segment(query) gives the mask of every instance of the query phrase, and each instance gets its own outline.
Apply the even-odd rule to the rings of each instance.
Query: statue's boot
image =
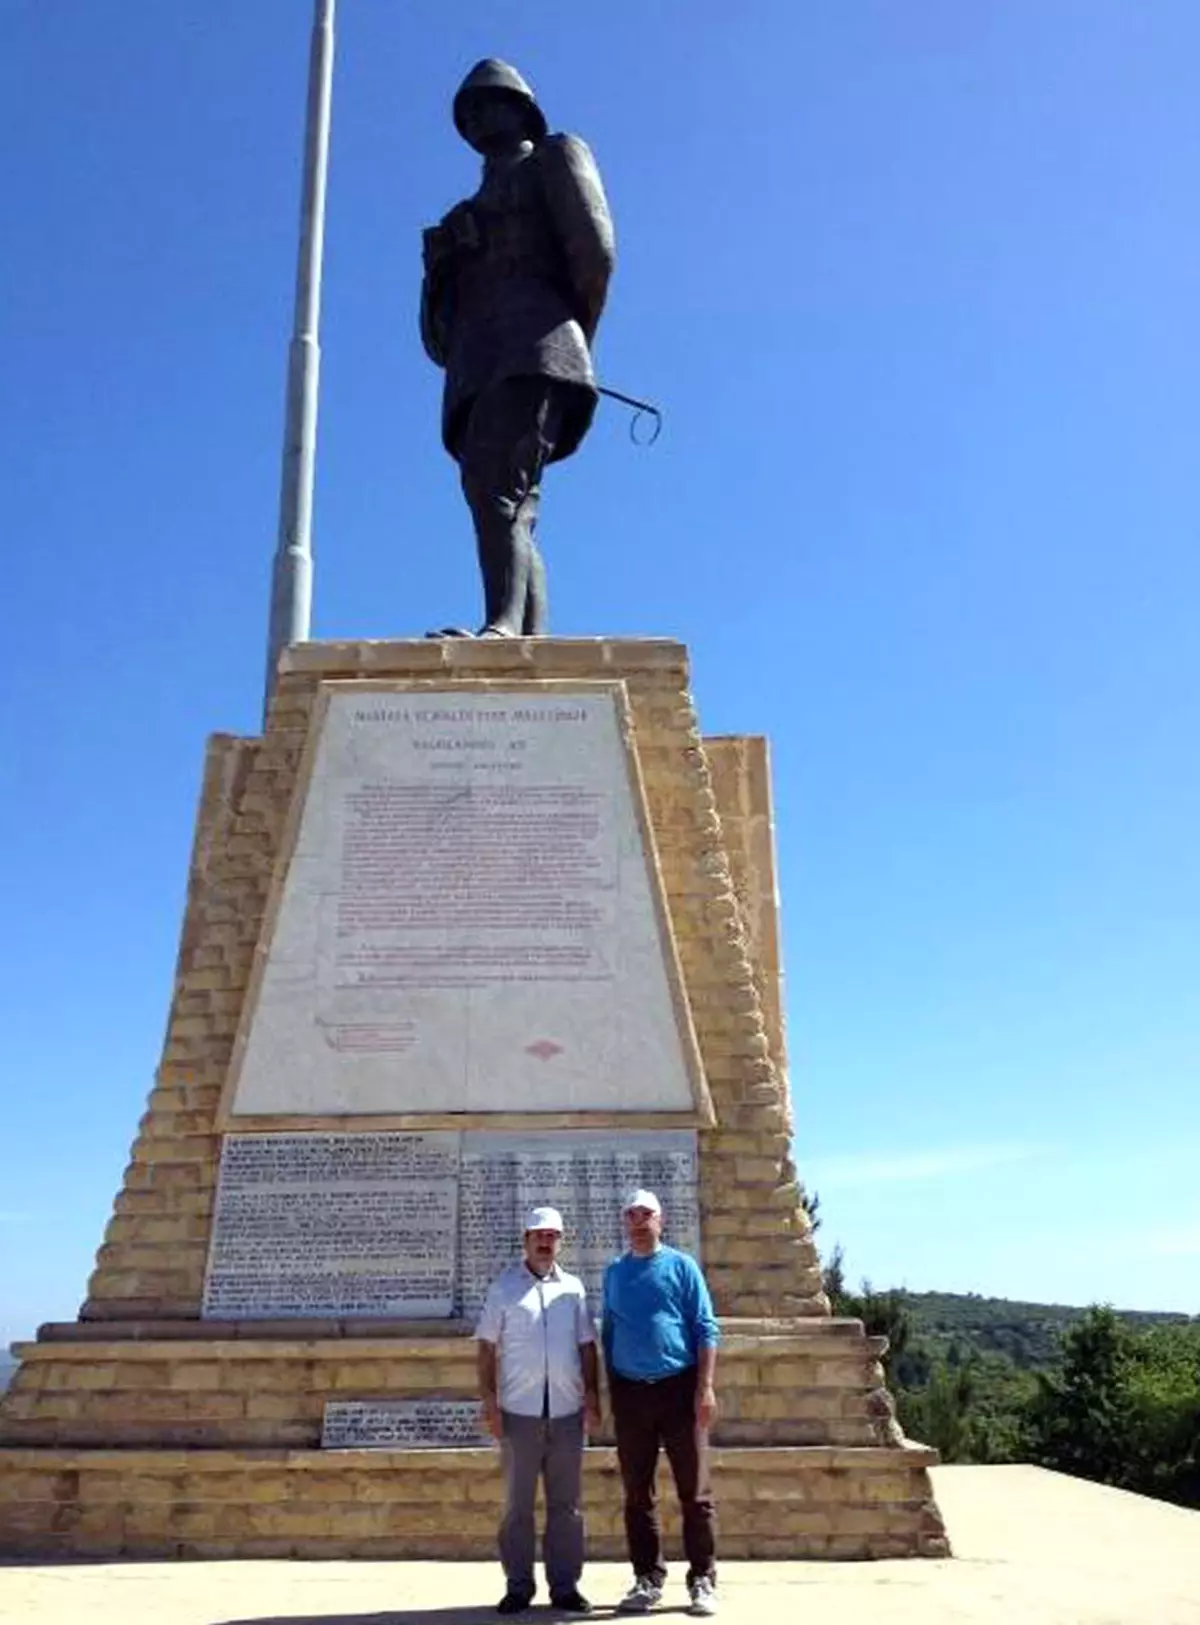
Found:
[[[447,627],[433,631],[428,631],[425,635],[426,639],[455,638],[469,638],[475,635],[465,628]]]

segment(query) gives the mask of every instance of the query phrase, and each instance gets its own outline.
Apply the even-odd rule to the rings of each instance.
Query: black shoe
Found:
[[[551,1598],[551,1605],[555,1608],[565,1612],[584,1615],[592,1613],[592,1605],[576,1588],[568,1592],[552,1593]]]
[[[529,1609],[533,1598],[527,1593],[509,1590],[497,1605],[496,1612],[502,1615],[514,1615],[523,1613]]]

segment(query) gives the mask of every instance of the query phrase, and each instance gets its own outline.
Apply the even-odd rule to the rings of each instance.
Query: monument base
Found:
[[[496,1451],[484,1449],[421,1451],[0,1449],[0,1554],[28,1557],[489,1559],[494,1557],[503,1490]],[[927,1473],[937,1453],[911,1443],[899,1449],[834,1447],[718,1448],[712,1451],[722,1558],[888,1558],[949,1555]],[[591,1559],[625,1558],[620,1474],[613,1449],[585,1451],[584,1504]],[[664,1481],[661,1495],[668,1555],[682,1553],[672,1494]]]
[[[884,1346],[855,1321],[832,1320],[793,1161],[782,1015],[769,777],[761,738],[704,739],[692,707],[684,648],[666,640],[509,640],[304,645],[285,653],[262,739],[214,738],[206,765],[172,1007],[160,1066],[77,1324],[42,1327],[0,1403],[0,1551],[12,1555],[490,1557],[493,1553],[502,1477],[492,1448],[319,1449],[353,1415],[462,1416],[476,1386],[468,1302],[480,1279],[476,1230],[493,1228],[504,1259],[519,1246],[520,1178],[471,1202],[472,1157],[497,1168],[500,1143],[560,1143],[535,1171],[539,1198],[556,1169],[569,1171],[568,1236],[595,1278],[616,1241],[604,1227],[631,1182],[622,1146],[689,1138],[667,1224],[689,1211],[722,1329],[714,1454],[722,1555],[749,1557],[945,1556],[948,1547],[927,1474],[936,1454],[900,1435],[879,1362]],[[294,1035],[289,989],[326,986],[301,961],[305,935],[286,918],[323,895],[329,851],[354,961],[409,976],[412,943],[371,914],[376,895],[429,901],[369,867],[411,868],[410,813],[397,811],[399,793],[427,796],[423,767],[321,797],[348,776],[320,766],[323,716],[371,729],[439,718],[438,760],[540,761],[531,731],[594,715],[602,701],[620,721],[612,806],[592,823],[552,798],[576,791],[539,768],[504,805],[536,820],[553,800],[554,906],[586,891],[616,970],[660,957],[655,1001],[649,976],[610,977],[616,1011],[641,1011],[652,1059],[634,1066],[600,1043],[592,1094],[569,1081],[571,1033],[542,1033],[486,1112],[468,1087],[455,1112],[414,1092],[406,1023],[333,978],[330,1053],[306,1072],[313,1095],[291,1103],[276,1094],[278,1045],[254,1060],[255,1020],[280,1021]],[[589,1548],[598,1557],[623,1555],[621,1494],[609,1440],[587,1453]],[[475,850],[475,815],[419,852]],[[248,1194],[227,1176],[238,1157],[279,1187]],[[372,1176],[342,1180],[343,1137],[358,1134],[362,1157]],[[450,949],[454,979],[487,979],[465,945]],[[608,895],[634,899],[627,924],[605,925]],[[377,1219],[411,1227],[380,1253],[372,1227]],[[329,1090],[359,1077],[363,1110]],[[441,1000],[424,955],[422,999]],[[477,800],[494,820],[505,810],[490,789]],[[589,1148],[599,1133],[617,1148],[608,1162]],[[472,1009],[494,1010],[487,988],[472,988]],[[396,1072],[396,1116],[378,1091]],[[556,945],[526,931],[534,958]],[[374,760],[360,741],[346,761]],[[341,1422],[324,1431],[331,1400]]]
[[[255,1556],[485,1558],[493,1555],[502,1481],[494,1448],[317,1450],[326,1405],[346,1399],[469,1399],[474,1392],[474,1344],[468,1336],[425,1336],[361,1321],[337,1325],[74,1324],[44,1327],[38,1343],[17,1346],[21,1364],[0,1423],[0,1554],[242,1558]],[[721,1415],[712,1450],[723,1556],[863,1558],[947,1555],[948,1546],[928,1478],[937,1453],[899,1436],[878,1362],[882,1340],[866,1338],[860,1322],[816,1318],[792,1321],[725,1321],[721,1360]],[[616,1559],[624,1554],[620,1483],[610,1439],[586,1454],[585,1496],[592,1556]]]

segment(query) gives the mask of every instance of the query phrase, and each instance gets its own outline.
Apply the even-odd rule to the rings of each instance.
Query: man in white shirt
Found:
[[[535,1594],[535,1497],[539,1475],[544,1481],[546,1508],[543,1555],[552,1605],[563,1611],[586,1614],[591,1606],[578,1590],[584,1555],[584,1530],[580,1501],[584,1433],[600,1430],[597,1342],[582,1282],[556,1264],[563,1233],[562,1216],[552,1207],[532,1209],[524,1225],[524,1257],[506,1268],[491,1285],[477,1326],[478,1370],[484,1425],[501,1444],[507,1506],[499,1531],[499,1549],[508,1588],[496,1611],[515,1615],[527,1609]]]

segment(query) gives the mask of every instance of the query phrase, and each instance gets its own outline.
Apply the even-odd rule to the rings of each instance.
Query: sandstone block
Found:
[[[235,1405],[244,1406],[244,1413],[248,1419],[255,1420],[264,1419],[292,1421],[299,1416],[319,1415],[321,1402],[318,1396],[286,1394],[257,1393],[248,1395],[245,1399],[232,1398]]]

